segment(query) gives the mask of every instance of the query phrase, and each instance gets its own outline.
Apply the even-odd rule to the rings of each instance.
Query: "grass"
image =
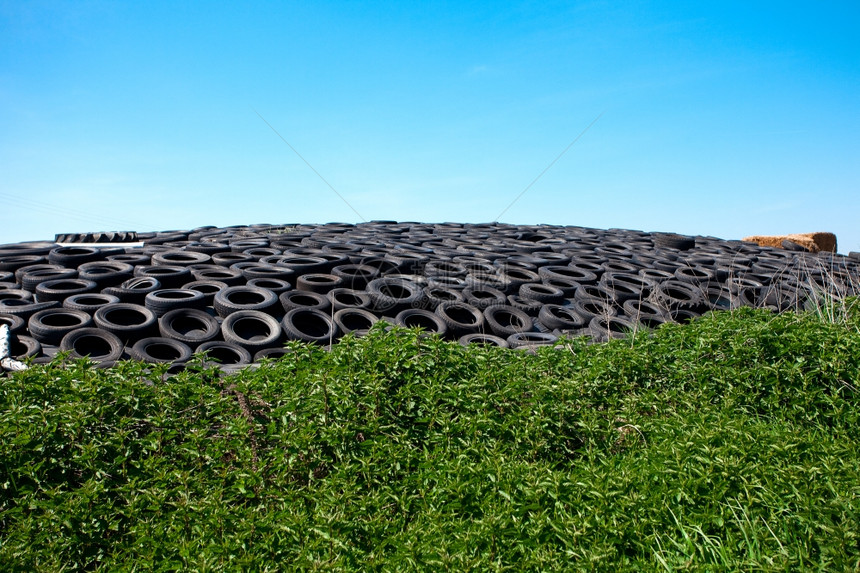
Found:
[[[7,571],[114,570],[535,571],[855,571],[860,569],[860,452],[857,383],[860,378],[860,313],[847,304],[843,313],[774,314],[745,308],[595,346],[579,338],[531,353],[490,348],[466,348],[409,331],[374,328],[366,339],[347,338],[330,352],[297,343],[285,359],[224,379],[199,362],[176,376],[129,361],[111,370],[95,369],[85,361],[34,367],[0,383],[0,569]]]

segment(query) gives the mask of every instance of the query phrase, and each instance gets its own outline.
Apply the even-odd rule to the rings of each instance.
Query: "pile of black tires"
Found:
[[[481,343],[517,348],[553,343],[560,335],[586,335],[598,342],[671,321],[686,322],[706,312],[747,306],[764,307],[780,313],[855,294],[860,279],[860,262],[856,255],[818,254],[760,247],[739,241],[614,229],[606,230],[578,227],[376,221],[359,224],[291,225],[257,225],[134,234],[143,248],[64,246],[53,243],[23,243],[0,246],[0,322],[11,326],[13,357],[48,361],[59,349],[109,365],[118,359],[182,363],[203,350],[221,364],[236,366],[283,354],[286,339],[329,345],[348,333],[362,334],[380,320],[408,327],[418,327],[464,344]]]

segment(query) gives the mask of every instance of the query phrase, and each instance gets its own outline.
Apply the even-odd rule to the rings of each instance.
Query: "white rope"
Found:
[[[22,371],[28,369],[27,365],[19,361],[13,359],[10,354],[10,329],[8,325],[2,324],[0,327],[0,369],[3,369],[13,371]]]

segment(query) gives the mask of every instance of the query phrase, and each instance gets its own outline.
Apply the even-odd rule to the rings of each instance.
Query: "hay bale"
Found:
[[[752,236],[744,238],[743,241],[752,242],[762,246],[782,248],[782,242],[788,240],[802,246],[809,251],[815,253],[822,251],[831,252],[836,252],[837,248],[837,241],[836,237],[833,233],[825,232],[815,232],[811,233],[792,234],[772,236]]]

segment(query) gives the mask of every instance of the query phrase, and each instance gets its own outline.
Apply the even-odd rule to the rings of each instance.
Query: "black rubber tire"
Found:
[[[425,309],[410,308],[402,311],[396,315],[395,320],[396,325],[406,328],[413,328],[417,327],[427,331],[444,337],[447,333],[447,326],[441,318],[433,312]]]
[[[76,269],[44,269],[31,271],[23,274],[20,279],[21,288],[29,292],[34,293],[38,285],[44,282],[56,280],[77,278],[78,273]]]
[[[184,308],[178,308],[168,312],[159,318],[158,325],[161,336],[182,342],[194,347],[217,338],[221,333],[220,325],[216,319],[203,310]]]
[[[276,279],[288,281],[295,281],[297,273],[293,269],[285,268],[275,265],[259,264],[245,266],[240,270],[246,281],[263,278]]]
[[[145,266],[151,264],[151,256],[140,252],[127,252],[106,257],[106,261],[117,262],[128,264],[133,267],[138,265]]]
[[[60,306],[58,301],[50,301],[38,303],[31,300],[26,300],[18,298],[9,298],[7,299],[0,299],[0,315],[7,315],[16,316],[26,321],[35,313],[44,310]]]
[[[324,295],[305,291],[291,290],[283,293],[278,297],[284,311],[286,313],[296,309],[314,309],[323,311],[327,311],[331,306],[330,300]]]
[[[34,313],[28,320],[28,328],[30,335],[44,345],[57,345],[67,333],[80,328],[86,328],[92,325],[92,317],[85,312],[60,308],[53,308]]]
[[[246,285],[229,287],[218,292],[214,297],[213,304],[215,310],[219,316],[226,317],[235,312],[247,310],[268,311],[275,308],[280,299],[271,291],[257,287],[250,287]]]
[[[669,280],[657,285],[654,295],[655,299],[659,306],[671,310],[685,309],[692,310],[699,309],[705,304],[701,290],[690,283],[674,280]]]
[[[293,354],[293,350],[283,347],[269,347],[261,350],[254,354],[253,359],[254,363],[260,362],[264,359],[268,359],[276,361],[285,356]]]
[[[582,317],[587,321],[596,316],[616,316],[618,312],[616,307],[611,303],[604,302],[598,299],[586,299],[584,300],[575,300],[570,308],[573,312]]]
[[[371,298],[372,309],[375,313],[390,316],[394,316],[402,310],[409,308],[417,308],[422,305],[423,293],[422,287],[410,281],[394,278],[386,277],[372,280],[367,286],[367,291]]]
[[[221,325],[221,332],[225,341],[238,345],[252,353],[256,352],[264,348],[278,345],[282,339],[281,325],[278,320],[262,311],[252,310],[239,310],[232,313],[224,319]]]
[[[48,255],[48,261],[52,264],[59,265],[68,268],[74,268],[82,264],[103,259],[106,255],[98,248],[92,247],[69,246],[67,247],[58,247],[52,250]]]
[[[652,292],[650,287],[643,287],[637,284],[631,282],[619,280],[605,282],[603,286],[610,294],[615,305],[623,305],[624,302],[630,300],[643,300],[648,298]]]
[[[211,256],[212,262],[222,267],[227,268],[236,263],[245,262],[254,262],[257,260],[255,257],[241,253],[229,251],[227,252],[222,252]]]
[[[152,265],[163,266],[169,266],[188,267],[192,265],[207,264],[211,262],[211,256],[205,253],[183,250],[169,250],[153,254],[151,258]]]
[[[508,299],[508,304],[513,307],[523,311],[531,317],[536,317],[544,304],[543,302],[533,300],[525,299],[518,295],[510,295],[506,298]]]
[[[625,301],[622,307],[625,316],[632,320],[639,320],[639,316],[652,316],[657,315],[666,318],[664,310],[657,305],[649,301],[634,299]]]
[[[247,286],[266,289],[272,292],[277,296],[292,289],[292,284],[286,280],[271,278],[256,278],[247,281]]]
[[[575,292],[573,299],[583,301],[597,301],[612,304],[615,302],[612,292],[608,291],[605,286],[597,284],[599,285],[581,285]]]
[[[810,252],[806,248],[799,244],[793,241],[786,239],[781,242],[782,248],[789,251],[798,252]]]
[[[458,343],[463,346],[466,347],[473,345],[478,346],[494,346],[504,348],[509,348],[508,342],[504,339],[494,335],[479,333],[472,333],[461,336],[458,340]]]
[[[330,291],[337,288],[343,288],[346,286],[344,278],[332,274],[314,273],[309,274],[303,274],[296,279],[296,290],[326,294]]]
[[[201,280],[197,281],[194,281],[184,284],[181,288],[185,290],[192,290],[202,293],[204,297],[204,305],[210,308],[213,304],[215,295],[222,290],[229,287],[225,283],[218,281]]]
[[[733,310],[738,308],[743,305],[743,299],[736,294],[733,294],[726,285],[715,285],[702,289],[704,304],[711,310]]]
[[[538,321],[550,331],[555,329],[566,330],[572,330],[584,328],[587,324],[588,320],[572,308],[555,304],[547,304],[542,307],[538,314]]]
[[[153,278],[159,281],[162,288],[178,288],[182,285],[193,280],[190,269],[186,267],[174,265],[150,265],[146,266],[136,266],[134,269],[134,277],[140,277]]]
[[[522,285],[530,283],[539,283],[542,279],[537,272],[523,268],[509,267],[502,267],[496,266],[499,276],[508,284],[511,292],[516,293],[520,292]]]
[[[69,296],[94,292],[99,288],[95,281],[77,278],[75,279],[61,279],[46,281],[39,284],[35,290],[34,297],[36,302],[55,301],[61,302]]]
[[[24,266],[14,270],[15,280],[21,287],[23,290],[23,279],[24,275],[39,271],[67,271],[71,270],[61,266],[46,263],[44,264],[37,264]],[[50,278],[46,278],[43,280],[50,280]],[[64,277],[55,277],[59,279]]]
[[[655,247],[660,248],[669,248],[684,251],[689,250],[695,247],[695,239],[692,237],[671,233],[652,233],[652,240]]]
[[[347,288],[336,288],[325,294],[331,303],[331,306],[335,312],[345,308],[362,308],[366,309],[370,307],[371,303],[370,296],[365,292]]]
[[[553,344],[558,340],[557,336],[551,333],[537,332],[511,334],[506,340],[510,348],[517,349],[533,349],[540,346],[548,346]]]
[[[291,270],[297,275],[309,273],[325,273],[331,268],[328,260],[320,257],[292,255],[278,255],[276,266],[283,267]]]
[[[82,264],[78,268],[78,278],[88,280],[94,281],[100,289],[112,286],[116,286],[133,277],[134,267],[130,264],[117,261],[99,261]]]
[[[199,291],[186,289],[161,289],[145,295],[144,306],[150,310],[159,318],[173,309],[182,308],[200,309],[205,308],[205,295]]]
[[[124,346],[121,340],[115,335],[107,331],[97,328],[82,328],[67,333],[60,342],[59,350],[70,352],[70,358],[77,359],[87,357],[96,362],[115,361],[122,357],[124,350]]]
[[[42,264],[47,264],[47,260],[44,256],[32,254],[30,255],[23,254],[19,255],[11,255],[0,258],[0,271],[14,272],[23,267]]]
[[[167,287],[162,286],[161,282],[153,277],[136,277],[125,281],[117,287],[108,287],[102,290],[102,293],[118,297],[122,303],[140,304],[144,303],[146,295],[150,293]]]
[[[665,280],[674,278],[673,272],[652,268],[645,268],[640,270],[638,274],[644,278],[656,282],[660,282]]]
[[[507,295],[499,289],[488,287],[481,287],[475,288],[467,287],[463,289],[463,295],[466,303],[469,304],[482,311],[490,306],[499,305],[503,305],[507,303]]]
[[[541,279],[560,279],[569,280],[579,284],[592,284],[598,281],[598,276],[594,273],[580,268],[568,266],[551,265],[539,268],[538,273]]]
[[[397,271],[397,265],[384,259],[380,259],[378,265],[368,264],[363,263],[339,265],[332,268],[331,274],[343,279],[343,287],[358,290],[363,290],[371,280]],[[383,263],[391,263],[387,266]]]
[[[85,312],[91,316],[100,308],[107,305],[121,302],[119,298],[115,296],[102,293],[85,293],[67,297],[63,302],[62,307],[71,310],[77,310]]]
[[[483,312],[486,323],[494,335],[504,338],[516,333],[533,331],[534,327],[534,323],[531,317],[523,311],[507,305],[497,305],[486,308]]]
[[[479,309],[464,302],[446,302],[437,306],[434,312],[440,317],[447,327],[451,336],[459,337],[465,334],[469,334],[483,331],[485,324],[484,315]]]
[[[498,274],[476,274],[470,273],[465,278],[465,289],[478,290],[495,290],[502,293],[503,298],[509,294],[513,294],[516,292],[511,281]]]
[[[156,332],[157,319],[154,313],[143,306],[129,303],[117,303],[101,307],[93,314],[93,319],[97,327],[117,335],[125,344],[150,336]]]
[[[227,286],[236,286],[245,284],[246,280],[241,271],[234,269],[219,267],[220,268],[191,269],[191,273],[195,281],[215,281],[223,283]]]
[[[4,324],[8,326],[10,334],[15,334],[21,331],[26,325],[26,321],[22,318],[17,316],[9,315],[0,315],[0,325]]]
[[[465,278],[468,273],[467,269],[462,265],[451,261],[437,260],[430,260],[425,265],[423,271],[425,276],[430,277],[456,277]]]
[[[365,308],[350,307],[346,307],[334,312],[333,319],[340,332],[345,335],[351,333],[358,335],[366,333],[379,319],[378,317]]]
[[[712,270],[699,266],[684,266],[674,270],[674,275],[677,280],[695,285],[701,287],[707,287],[709,283],[715,280],[715,276]]]
[[[184,343],[179,341],[163,337],[149,337],[136,341],[128,350],[129,354],[132,359],[147,363],[182,363],[186,362],[191,358],[193,351],[191,347]]]
[[[42,345],[34,337],[23,335],[10,336],[10,355],[13,359],[20,360],[37,357],[42,351]]]
[[[519,289],[519,295],[522,299],[535,301],[545,304],[556,304],[560,303],[566,298],[565,293],[561,288],[541,283],[523,283]]]
[[[288,312],[281,321],[285,333],[288,339],[321,344],[327,344],[338,338],[338,328],[330,316],[320,310],[312,309],[295,309]]]
[[[245,365],[251,363],[252,359],[251,353],[247,350],[238,345],[223,341],[209,341],[200,345],[195,349],[195,353],[207,353],[209,361],[213,361],[223,366],[240,365]]]
[[[423,290],[424,297],[421,299],[426,302],[426,308],[433,310],[440,304],[444,302],[465,302],[465,298],[462,291],[463,290],[447,288],[439,286],[426,286]]]
[[[628,319],[623,317],[615,316],[606,317],[600,316],[595,316],[589,323],[588,328],[594,341],[604,342],[610,339],[625,338],[637,328],[635,323]]]

